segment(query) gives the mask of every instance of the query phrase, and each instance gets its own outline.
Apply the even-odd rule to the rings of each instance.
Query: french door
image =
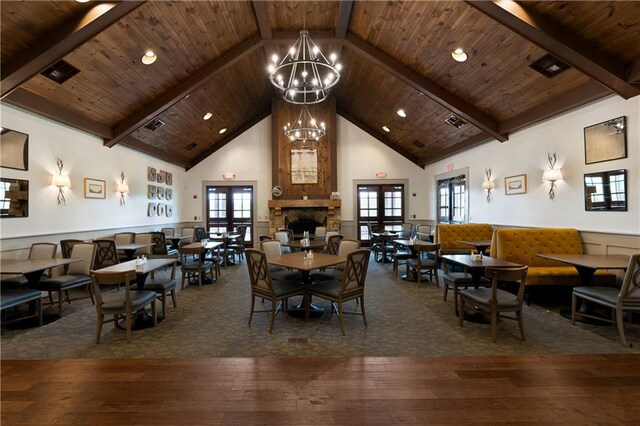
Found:
[[[244,244],[248,247],[253,247],[252,235],[253,223],[253,190],[252,186],[206,186],[207,218],[207,224],[208,232],[230,232],[242,225],[247,226],[247,230]]]
[[[357,225],[358,239],[363,242],[367,242],[370,238],[369,233],[369,224],[378,225],[385,230],[400,230],[405,217],[404,184],[394,184],[392,185],[357,185]]]
[[[438,199],[438,223],[464,223],[466,220],[466,179],[465,174],[451,178],[437,181]]]

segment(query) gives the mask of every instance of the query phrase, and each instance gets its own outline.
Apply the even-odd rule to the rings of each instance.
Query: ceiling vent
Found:
[[[189,151],[194,149],[197,145],[197,144],[198,143],[194,142],[192,143],[188,145],[187,145],[186,149]]]
[[[46,77],[59,84],[63,83],[78,73],[79,73],[79,70],[70,64],[63,60],[60,60],[54,64],[43,71],[41,74]]]
[[[425,144],[417,140],[414,140],[412,143],[419,148],[424,148],[425,146]]]
[[[455,115],[452,114],[447,118],[444,121],[452,125],[457,128],[461,128],[462,127],[467,123]]]
[[[146,125],[144,127],[150,130],[154,131],[161,127],[165,125],[165,122],[162,121],[157,119],[154,119]]]
[[[550,54],[546,54],[546,55],[539,59],[535,62],[529,66],[546,77],[551,78],[559,74],[569,68],[571,67],[557,58]]]

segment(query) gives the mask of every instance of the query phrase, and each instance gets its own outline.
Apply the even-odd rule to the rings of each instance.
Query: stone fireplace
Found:
[[[296,229],[291,228],[296,233],[306,230],[313,232],[316,226],[325,226],[329,229],[334,228],[340,229],[341,217],[340,208],[341,204],[341,200],[268,200],[269,214],[269,232],[272,233],[281,228],[287,228],[293,224]]]

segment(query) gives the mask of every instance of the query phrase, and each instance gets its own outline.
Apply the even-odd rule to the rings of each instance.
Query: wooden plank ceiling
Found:
[[[270,86],[266,72],[267,58],[276,52],[282,56],[304,25],[325,54],[336,51],[345,69],[333,95],[336,99],[338,113],[421,167],[446,156],[491,140],[508,141],[509,133],[613,93],[627,99],[640,93],[640,2],[563,2],[530,1],[518,2],[396,1],[218,1],[74,2],[66,1],[28,2],[3,0],[1,10],[2,101],[43,115],[104,138],[106,146],[122,144],[189,169],[270,113],[271,99],[279,94]],[[549,52],[570,65],[570,69],[550,79],[529,66]],[[60,85],[39,73],[62,58],[81,72]],[[156,51],[159,59],[151,66],[141,64],[141,56],[149,49]],[[463,63],[452,61],[451,50],[461,46],[470,57]],[[460,129],[444,121],[453,114],[465,123]],[[165,124],[154,131],[144,127],[156,119]],[[406,119],[395,114],[401,108],[406,111]],[[207,112],[213,114],[209,120],[202,119]]]

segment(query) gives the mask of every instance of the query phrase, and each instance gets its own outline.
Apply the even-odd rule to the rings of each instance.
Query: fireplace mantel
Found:
[[[341,199],[310,199],[306,200],[300,199],[290,199],[288,200],[284,199],[282,200],[268,200],[268,207],[273,208],[277,210],[284,208],[323,208],[334,209],[341,206]]]
[[[280,199],[278,200],[268,200],[270,227],[270,233],[284,226],[285,219],[285,215],[292,216],[301,215],[302,211],[309,209],[308,214],[316,214],[323,211],[327,221],[327,227],[331,229],[340,227],[341,215],[340,211],[341,207],[341,199],[311,199],[307,200],[297,199]],[[321,222],[321,219],[315,219]]]

